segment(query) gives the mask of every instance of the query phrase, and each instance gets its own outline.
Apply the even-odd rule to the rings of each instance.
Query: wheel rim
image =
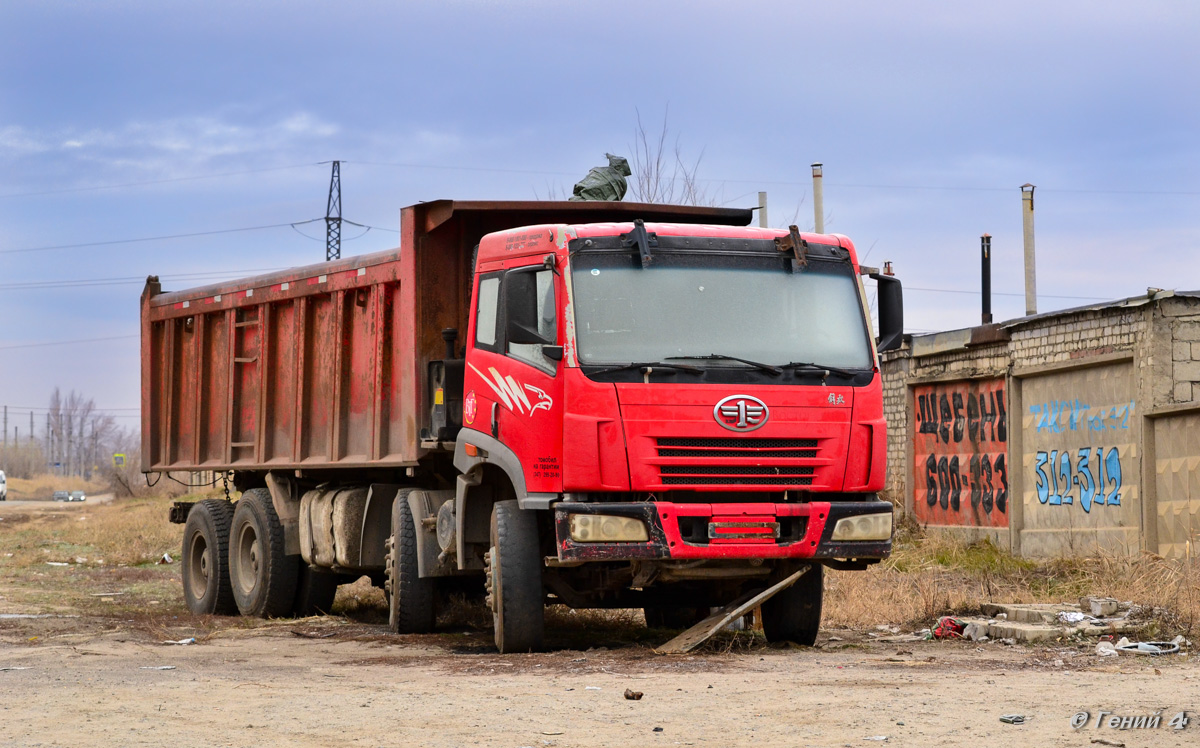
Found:
[[[193,536],[190,544],[186,562],[189,576],[192,596],[196,599],[201,599],[207,594],[210,582],[211,556],[208,545],[204,538],[202,533],[197,532]]]
[[[261,548],[257,534],[251,524],[247,523],[241,529],[238,534],[235,557],[237,563],[233,573],[234,583],[242,594],[247,596],[255,589],[259,576],[261,553]]]

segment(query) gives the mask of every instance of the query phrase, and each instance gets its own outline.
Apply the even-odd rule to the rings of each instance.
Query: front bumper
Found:
[[[840,518],[893,511],[890,503],[881,501],[849,502],[689,504],[662,502],[626,503],[593,503],[561,502],[554,505],[557,549],[559,561],[651,560],[656,559],[883,559],[890,554],[892,541],[832,541],[831,536],[836,523]],[[571,539],[569,525],[570,514],[602,514],[636,518],[646,523],[650,539],[645,542],[578,542]]]

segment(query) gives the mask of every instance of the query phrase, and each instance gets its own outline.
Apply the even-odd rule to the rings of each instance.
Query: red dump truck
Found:
[[[892,506],[875,495],[884,485],[886,436],[877,352],[899,344],[902,333],[901,289],[896,279],[860,265],[848,238],[750,227],[749,210],[610,202],[468,202],[443,200],[403,208],[399,248],[186,291],[165,292],[151,276],[141,298],[143,472],[230,471],[241,498],[174,505],[170,520],[186,524],[181,566],[186,603],[194,613],[284,616],[328,609],[338,583],[367,574],[386,591],[394,632],[429,632],[446,591],[476,589],[487,597],[502,653],[543,647],[543,606],[643,608],[650,625],[683,627],[736,598],[809,567],[797,582],[761,605],[766,637],[811,645],[819,628],[823,567],[859,570],[888,556],[891,546]],[[879,337],[875,338],[860,273],[878,280]]]

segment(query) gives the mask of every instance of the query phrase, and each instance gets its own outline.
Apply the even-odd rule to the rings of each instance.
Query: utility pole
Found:
[[[328,261],[339,259],[341,254],[341,239],[342,217],[340,175],[340,161],[334,160],[332,164],[332,169],[325,221],[327,225],[327,236],[326,259]]]
[[[3,423],[4,433],[3,442],[5,448],[8,444],[8,431],[7,427],[8,421],[7,404],[3,408]]]
[[[34,440],[34,414],[31,409],[30,414],[29,438],[31,445]]]

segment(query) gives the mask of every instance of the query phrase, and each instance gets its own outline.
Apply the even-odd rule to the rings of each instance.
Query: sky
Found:
[[[1184,2],[866,2],[683,2],[442,0],[438,2],[227,2],[6,0],[0,6],[0,140],[0,402],[26,433],[29,411],[43,413],[54,387],[82,392],[129,428],[138,425],[138,301],[145,275],[160,275],[167,291],[324,260],[323,222],[326,205],[331,160],[342,160],[343,217],[372,228],[344,227],[343,256],[395,247],[401,206],[434,199],[536,199],[563,194],[608,152],[632,156],[638,122],[693,164],[708,198],[726,206],[751,207],[766,190],[771,225],[813,227],[810,163],[824,163],[826,230],[851,236],[866,265],[890,260],[905,285],[906,327],[916,334],[979,323],[979,235],[993,236],[993,310],[998,321],[1024,314],[1020,184],[1035,184],[1038,310],[1048,311],[1145,293],[1147,288],[1200,289],[1200,99],[1195,93],[1200,67],[1200,4]]]

